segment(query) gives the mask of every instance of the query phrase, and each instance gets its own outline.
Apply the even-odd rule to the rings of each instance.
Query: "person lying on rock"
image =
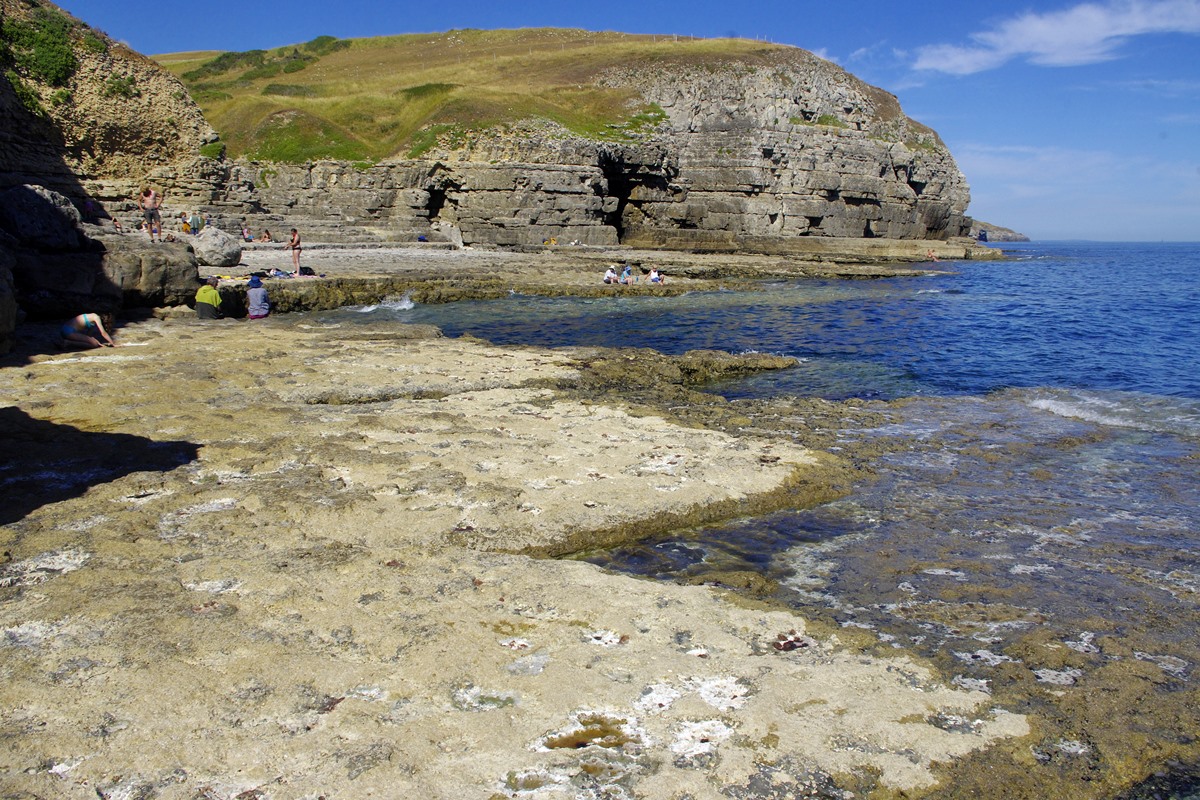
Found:
[[[64,348],[89,349],[107,346],[112,347],[115,343],[107,331],[104,319],[97,313],[82,313],[64,323],[60,330],[62,339],[60,345]],[[112,325],[112,315],[105,315],[108,319],[108,326]]]
[[[200,287],[196,294],[195,301],[195,310],[198,319],[221,319],[222,315],[220,310],[221,298],[218,288],[220,280],[214,276],[207,279],[204,285]]]

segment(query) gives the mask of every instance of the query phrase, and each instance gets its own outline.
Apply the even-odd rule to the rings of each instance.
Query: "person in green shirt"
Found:
[[[204,285],[200,287],[196,294],[195,301],[195,309],[197,317],[201,319],[221,319],[222,315],[220,310],[221,298],[218,288],[220,280],[216,277],[209,277]]]

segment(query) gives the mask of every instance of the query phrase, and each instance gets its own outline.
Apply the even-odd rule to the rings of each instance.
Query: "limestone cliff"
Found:
[[[1029,236],[1006,227],[996,225],[979,220],[972,220],[970,236],[978,240],[993,242],[1030,242]]]
[[[653,71],[634,67],[607,77],[609,81],[641,86],[646,97],[666,111],[669,123],[661,139],[676,158],[677,174],[665,193],[652,186],[636,186],[630,195],[622,221],[625,228],[677,228],[756,236],[831,236],[857,238],[935,239],[964,234],[969,188],[951,156],[934,132],[904,116],[894,96],[865,84],[834,65],[801,49],[764,54],[761,62],[724,63],[717,68],[679,65]]]
[[[800,237],[945,239],[968,234],[969,187],[948,150],[933,131],[905,117],[894,95],[867,85],[827,61],[795,48],[772,48],[763,52],[696,66],[683,61],[631,64],[594,75],[597,84],[636,92],[637,102],[657,110],[656,123],[612,141],[583,137],[549,121],[529,119],[455,135],[417,160],[396,159],[373,165],[324,162],[293,165],[246,162],[201,162],[159,171],[154,177],[184,202],[207,206],[221,215],[276,217],[278,226],[286,219],[319,233],[401,240],[451,229],[469,244],[524,245],[555,239],[561,243],[759,249]]]
[[[624,126],[612,136],[582,135],[542,118],[514,119],[449,136],[417,159],[393,159],[374,164],[335,162],[281,164],[201,158],[201,147],[217,138],[179,81],[155,64],[64,14],[46,0],[0,0],[6,19],[17,24],[63,17],[76,65],[69,75],[48,81],[23,60],[19,42],[5,42],[6,78],[0,81],[0,186],[40,182],[75,198],[94,198],[115,214],[129,214],[136,187],[149,181],[165,191],[168,213],[200,208],[229,230],[251,217],[253,227],[301,226],[318,236],[394,240],[443,235],[472,244],[521,245],[546,241],[729,249],[805,237],[944,239],[968,234],[968,184],[935,132],[905,117],[895,97],[798,48],[766,46],[701,56],[684,48],[671,55],[633,56],[594,67],[582,81],[629,96],[629,108],[653,109],[640,126]]]
[[[4,29],[0,86],[0,186],[38,183],[76,197],[81,193],[80,182],[140,178],[152,167],[194,157],[202,145],[218,138],[180,82],[151,60],[114,41],[43,0],[0,0]]]
[[[578,67],[571,77],[592,92],[625,99],[630,119],[605,131],[579,131],[534,113],[448,133],[415,158],[396,157],[375,163],[326,161],[287,164],[223,158],[218,138],[181,82],[161,67],[42,0],[0,0],[3,24],[0,55],[0,187],[43,186],[71,200],[86,221],[138,223],[133,199],[141,185],[152,184],[165,196],[164,219],[199,210],[225,230],[301,227],[309,240],[407,241],[422,236],[471,245],[532,245],[546,242],[790,253],[812,238],[946,240],[969,232],[967,182],[937,134],[904,115],[895,97],[803,50],[775,45],[691,48],[688,42],[649,54],[636,48]],[[14,315],[11,302],[41,285],[47,259],[67,258],[30,244],[0,241],[0,288],[0,328]],[[161,292],[131,291],[111,252],[125,246],[120,236],[84,248],[100,257],[98,267],[129,302],[156,302]],[[61,303],[49,303],[36,312],[43,315],[75,313]],[[191,249],[180,249],[179,267],[193,269]],[[326,58],[352,57],[353,44]],[[139,255],[142,274],[158,273]],[[3,269],[15,253],[20,270]],[[396,75],[397,91],[404,93],[404,75]],[[430,123],[430,138],[444,127]]]

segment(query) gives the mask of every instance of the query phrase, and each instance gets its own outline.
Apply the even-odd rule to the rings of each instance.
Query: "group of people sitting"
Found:
[[[256,241],[254,235],[244,221],[241,232],[242,240],[248,243]],[[264,243],[272,243],[275,241],[271,233],[268,229],[264,229],[263,233],[259,236],[258,241]]]
[[[63,349],[87,349],[117,346],[109,332],[114,323],[114,315],[86,312],[65,321],[59,329],[59,347]],[[222,309],[223,301],[219,290],[220,280],[217,276],[208,277],[195,295],[195,310],[197,318],[209,320],[223,319]],[[259,275],[252,275],[247,284],[246,293],[247,317],[252,320],[266,318],[270,312],[270,304],[266,290]]]
[[[222,299],[219,289],[220,279],[211,275],[198,290],[195,297],[195,310],[197,318],[211,320],[223,318]],[[247,318],[252,320],[266,318],[270,312],[270,304],[266,288],[258,275],[251,275],[246,287]]]
[[[632,285],[640,281],[640,276],[634,275],[632,266],[627,262],[619,276],[616,270],[616,265],[610,265],[604,275],[603,283],[610,284]],[[665,277],[655,267],[651,267],[647,278],[649,283],[658,284],[665,284]]]

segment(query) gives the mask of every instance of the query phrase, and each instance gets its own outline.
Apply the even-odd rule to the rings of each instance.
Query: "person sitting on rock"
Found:
[[[107,330],[104,320],[98,313],[82,313],[65,322],[60,329],[61,337],[60,347],[84,349],[116,346]],[[112,318],[109,314],[108,325],[112,326]]]
[[[603,281],[606,284],[616,284],[620,282],[619,278],[613,267],[609,266],[604,276]]]
[[[632,268],[629,263],[626,263],[620,276],[620,283],[627,285],[632,285],[635,281],[632,270]]]
[[[266,318],[269,314],[269,302],[266,289],[258,275],[252,275],[247,285],[247,296],[248,318],[252,320]]]
[[[272,243],[274,240],[269,230],[264,230],[264,231],[261,237],[261,241],[267,243]]]
[[[221,298],[218,288],[220,282],[218,278],[214,276],[208,278],[196,293],[195,302],[195,310],[198,319],[222,319],[221,309]]]
[[[242,235],[243,241],[248,242],[253,242],[253,235],[246,224],[243,222]]]
[[[665,277],[657,269],[652,267],[649,274],[649,282],[657,284],[665,284]]]

